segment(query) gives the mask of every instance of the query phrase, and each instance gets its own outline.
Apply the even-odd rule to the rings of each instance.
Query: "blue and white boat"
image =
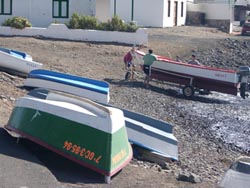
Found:
[[[173,133],[173,129],[172,125],[162,121],[137,113],[123,109],[118,108],[123,112],[125,119],[125,123],[129,141],[132,144],[148,150],[158,155],[175,160],[178,160],[178,142]],[[46,90],[54,90],[66,93],[68,93],[95,101],[103,104],[107,107],[112,107],[119,108],[109,104],[108,105],[109,97],[109,84],[105,82],[76,76],[47,70],[35,70],[31,71],[29,75],[24,82],[24,86],[28,87],[37,88],[40,92],[34,92],[43,94],[42,88]]]
[[[39,70],[34,70],[29,73],[28,76],[24,82],[25,87],[50,89],[63,92],[72,94],[78,96],[82,97],[87,98],[96,102],[105,104],[109,102],[109,84],[106,82],[87,78],[81,77],[74,75],[51,71],[50,70],[38,69]]]
[[[250,186],[250,157],[248,156],[240,156],[239,158],[235,159],[235,160],[225,174],[222,179],[219,183],[217,187],[220,188],[249,188]]]
[[[32,57],[24,52],[13,50],[5,48],[0,48],[0,67],[5,70],[11,71],[22,75],[26,75],[31,71],[33,70],[42,68],[43,63],[40,63],[33,61]]]
[[[129,142],[134,145],[138,146],[143,149],[150,151],[151,153],[164,158],[168,158],[174,160],[178,160],[178,141],[173,133],[173,125],[170,124],[139,113],[133,112],[125,109],[119,108],[123,112],[125,119],[125,125],[127,130]],[[117,108],[117,107],[106,104],[109,106]]]

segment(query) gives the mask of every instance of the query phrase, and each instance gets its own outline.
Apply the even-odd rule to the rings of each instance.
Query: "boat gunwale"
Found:
[[[28,75],[27,79],[33,79],[44,80],[58,83],[65,84],[66,82],[66,85],[72,86],[84,89],[86,89],[98,92],[98,93],[107,94],[109,93],[109,85],[107,82],[103,81],[96,80],[87,78],[84,78],[79,76],[63,73],[53,71],[42,69],[35,69],[37,70],[32,70]],[[71,80],[83,83],[85,82],[89,84],[91,86],[87,86],[87,84],[79,84],[72,82],[67,81],[70,80]],[[67,80],[63,80],[55,79],[58,77],[62,77],[63,79],[67,79]],[[99,87],[99,88],[94,87],[95,85]]]
[[[157,57],[157,61],[160,61],[166,63],[170,63],[184,66],[197,68],[200,69],[210,70],[214,71],[230,73],[237,73],[237,71],[235,70],[219,68],[212,67],[201,65],[196,65],[190,64],[183,62],[178,62],[166,57],[158,55],[154,55]],[[136,53],[141,56],[144,56],[145,54],[144,52],[137,50],[136,49]]]

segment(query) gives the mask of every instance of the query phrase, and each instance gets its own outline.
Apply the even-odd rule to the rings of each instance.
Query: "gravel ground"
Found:
[[[167,163],[164,167],[134,158],[131,162],[118,176],[114,177],[110,185],[106,185],[89,176],[90,171],[77,168],[72,170],[73,164],[51,153],[46,152],[38,157],[64,187],[165,187],[180,188],[189,187],[214,188],[234,159],[241,155],[250,155],[250,121],[248,117],[249,105],[249,99],[244,100],[239,97],[214,92],[208,96],[196,96],[191,100],[184,99],[178,88],[171,84],[152,81],[150,89],[145,89],[142,84],[143,74],[139,71],[136,80],[125,82],[122,57],[131,47],[114,44],[106,44],[43,40],[32,38],[12,37],[14,38],[0,37],[1,46],[24,51],[32,55],[33,59],[44,64],[44,68],[107,81],[111,88],[111,99],[110,103],[116,106],[147,115],[174,124],[174,135],[178,138],[179,156],[179,161]],[[226,34],[213,28],[184,26],[180,27],[161,29],[148,29],[149,35],[149,46],[142,51],[152,48],[156,54],[174,58],[178,55],[185,61],[189,60],[191,54],[196,53],[197,58],[205,65],[233,69],[237,70],[240,65],[248,65],[250,42],[250,38]],[[0,121],[2,125],[6,124],[16,98],[24,95],[27,91],[22,88],[23,78],[7,76],[4,72],[0,72],[0,78],[2,89],[0,93],[1,116]],[[180,173],[192,174],[199,179],[196,184],[177,180]],[[31,151],[35,156],[37,152]],[[52,161],[51,157],[57,159]]]

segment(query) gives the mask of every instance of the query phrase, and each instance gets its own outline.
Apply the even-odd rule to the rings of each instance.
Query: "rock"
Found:
[[[199,183],[201,182],[201,178],[197,175],[193,173],[190,173],[182,171],[183,172],[180,172],[177,178],[177,180],[182,181],[184,181],[192,183]]]
[[[168,163],[164,163],[162,166],[162,169],[167,170],[171,169],[170,168]]]

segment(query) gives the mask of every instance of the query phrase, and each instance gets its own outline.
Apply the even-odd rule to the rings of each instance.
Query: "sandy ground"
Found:
[[[143,74],[139,73],[136,82],[122,84],[124,77],[124,72],[122,59],[124,55],[131,47],[117,44],[107,44],[76,42],[47,40],[34,38],[12,37],[0,37],[0,45],[4,47],[24,51],[32,56],[34,60],[44,64],[43,68],[77,75],[85,77],[108,81],[111,87],[111,99],[110,103],[125,108],[149,115],[156,118],[176,124],[184,123],[173,120],[173,117],[168,117],[168,110],[157,110],[159,105],[165,106],[163,109],[170,106],[174,107],[176,103],[174,96],[166,94],[162,83],[155,83],[151,90],[147,90],[142,87]],[[193,151],[181,156],[179,162],[175,162],[169,164],[169,169],[163,170],[158,164],[143,162],[135,159],[116,176],[112,179],[112,183],[108,185],[103,183],[102,177],[85,168],[80,167],[69,161],[45,150],[33,151],[34,146],[24,142],[20,147],[28,147],[28,151],[31,155],[35,155],[44,165],[44,168],[49,170],[61,187],[119,187],[123,188],[128,187],[141,187],[192,188],[211,188],[215,187],[217,183],[234,158],[240,154],[233,151],[229,151],[222,147],[221,152],[216,151],[216,147],[211,140],[207,140],[200,135],[198,140],[202,140],[201,147],[205,147],[206,156],[202,155],[203,149],[197,150],[197,144],[193,143],[196,147],[192,147]],[[192,50],[213,48],[219,44],[215,43],[220,39],[230,37],[238,37],[223,33],[214,28],[192,27],[184,27],[161,29],[149,29],[149,44],[147,48],[143,49],[145,52],[148,48],[152,48],[156,54],[167,56],[173,58],[178,55],[184,58],[190,55]],[[22,86],[24,78],[16,76],[10,76],[0,72],[1,91],[0,92],[0,126],[6,125],[15,100],[27,92]],[[202,182],[194,184],[177,180],[178,173],[182,170],[186,170],[190,172],[195,171],[196,174],[201,176]],[[176,127],[175,132],[180,140],[179,146],[181,152],[185,153],[185,147],[189,147],[193,140],[186,139],[185,135],[190,133],[179,131]],[[191,153],[195,153],[200,152],[200,160],[203,160],[203,164],[208,163],[207,167],[192,164],[187,161],[193,157]],[[143,97],[143,93],[153,100],[149,104],[144,110],[140,108],[140,97]],[[0,151],[0,160],[3,156],[8,157],[2,160],[9,160],[8,152],[4,153]],[[164,102],[154,104],[154,98],[164,98]],[[49,182],[34,187],[50,187]],[[41,174],[34,171],[33,176],[41,176]],[[0,168],[0,175],[7,169]],[[30,168],[31,174],[34,168]],[[186,99],[177,99],[183,101]]]

